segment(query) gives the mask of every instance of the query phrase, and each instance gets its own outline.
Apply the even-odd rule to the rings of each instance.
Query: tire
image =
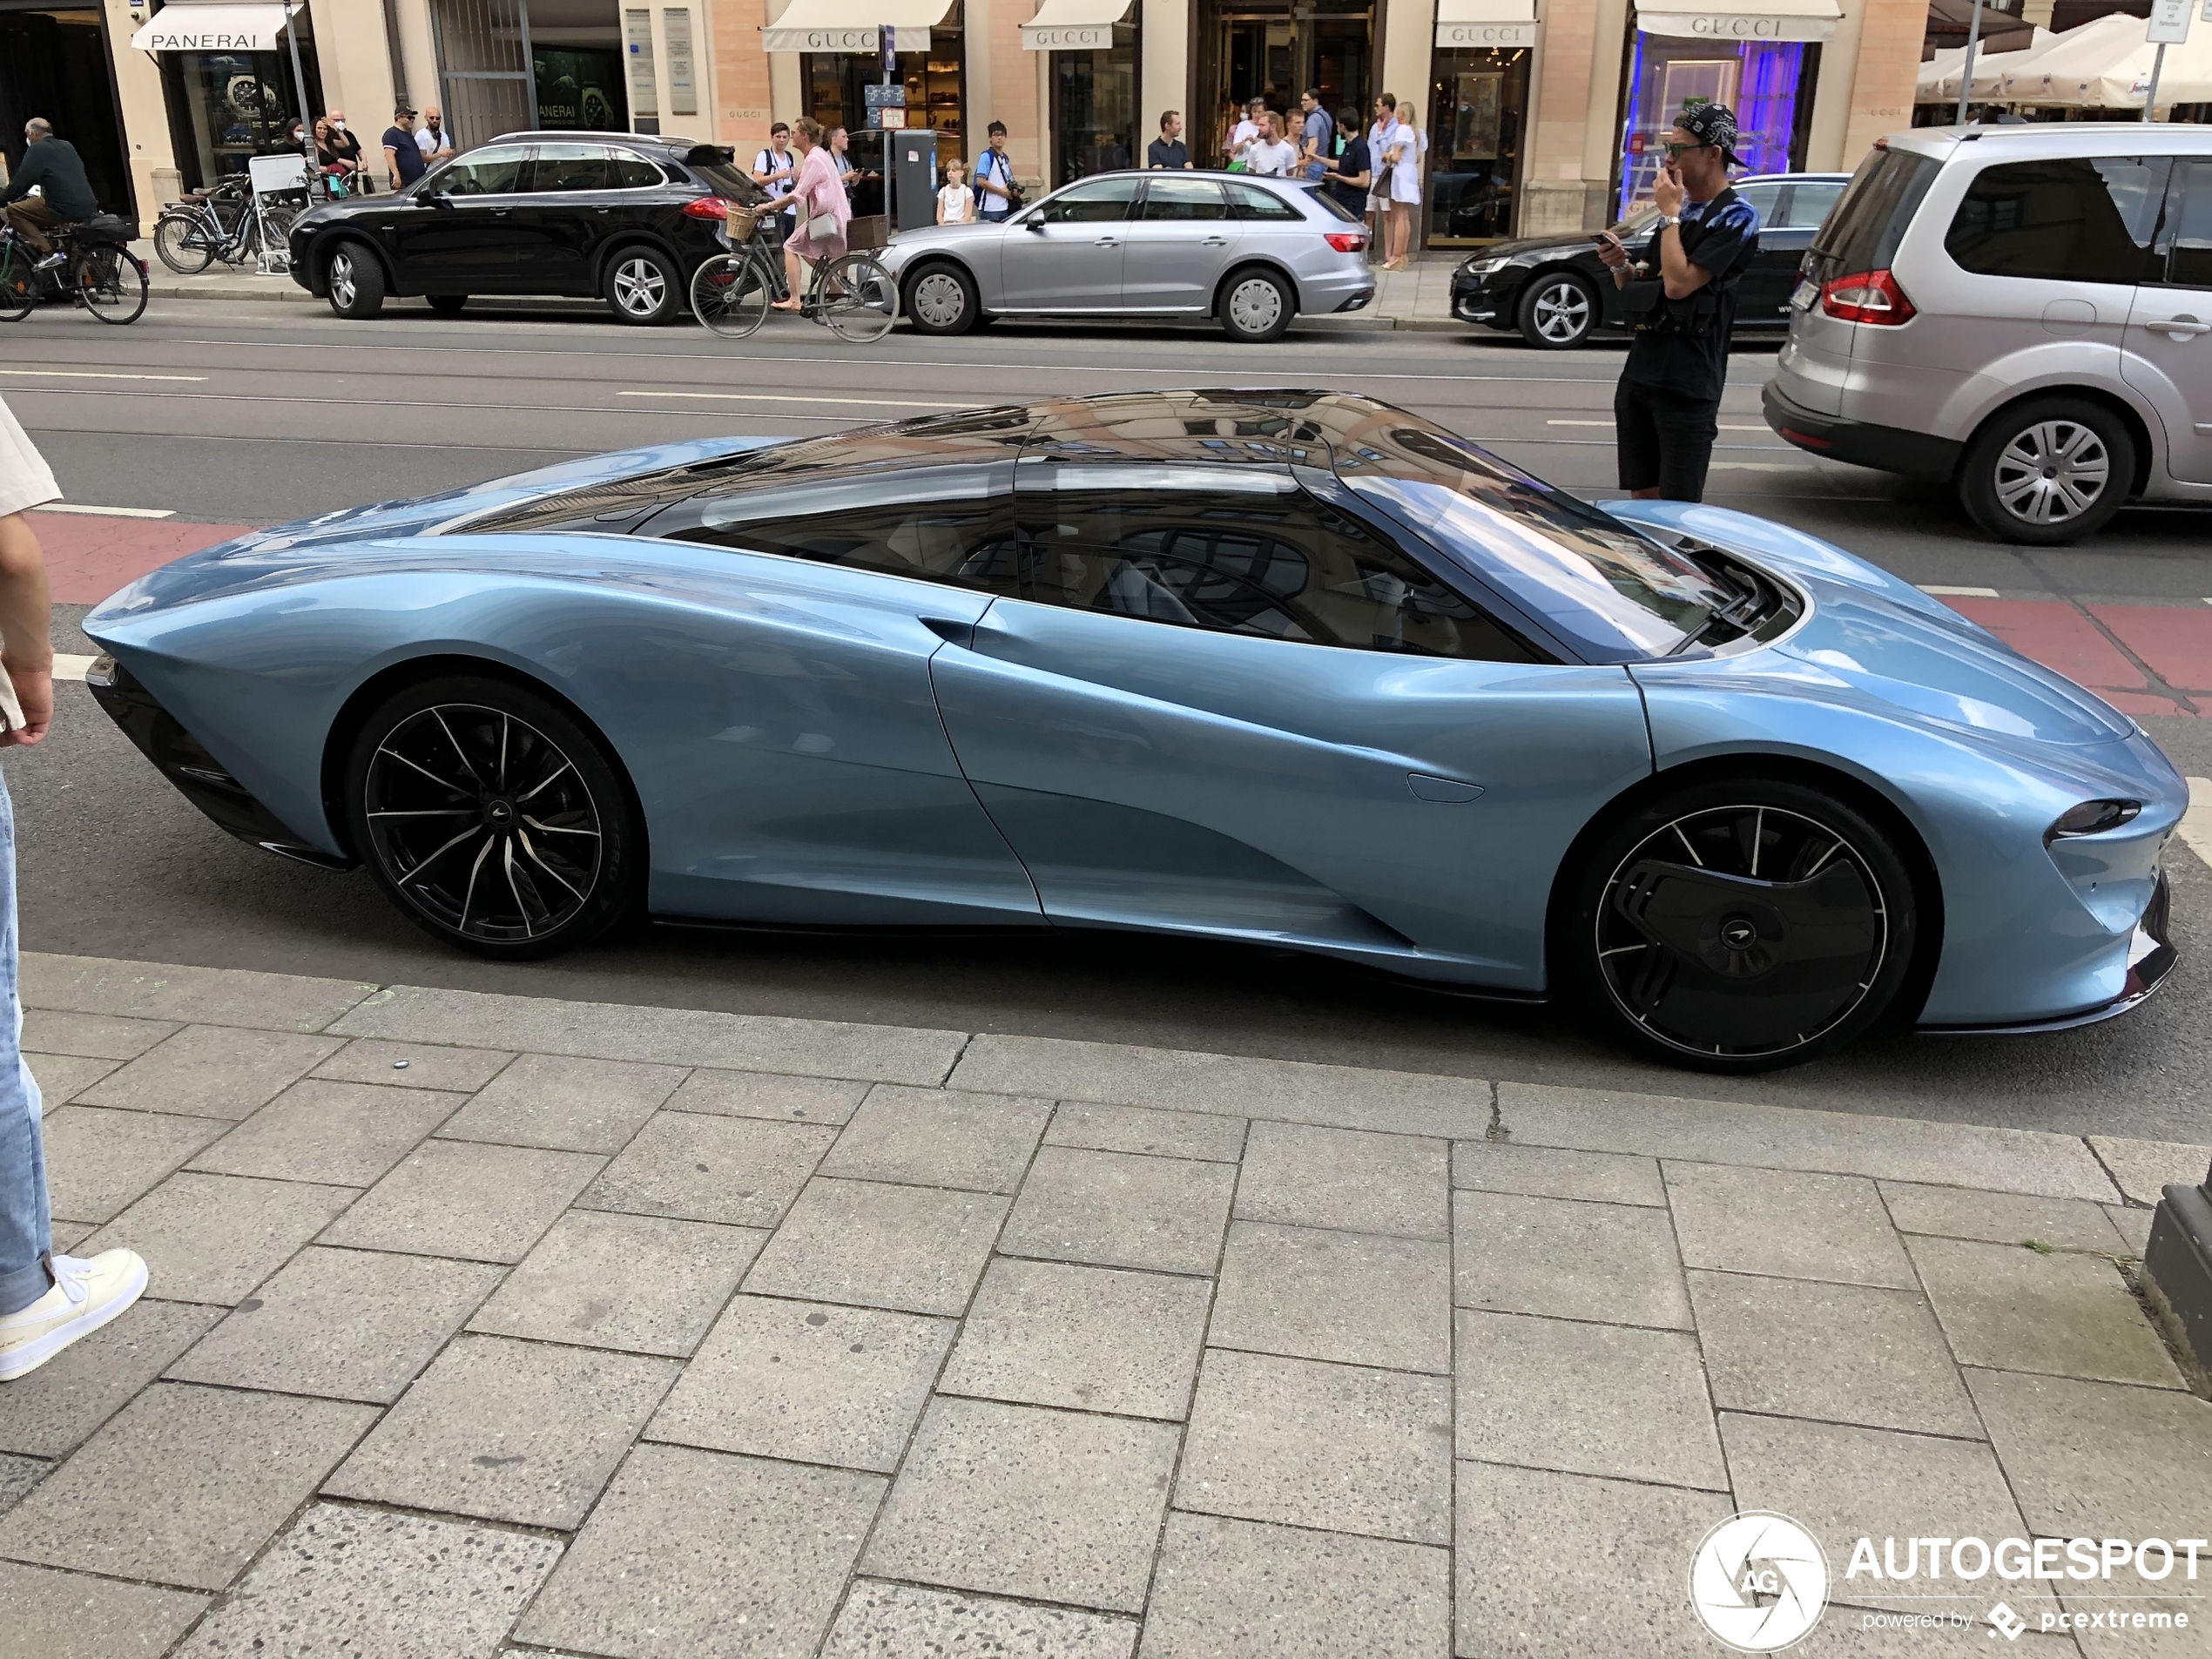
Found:
[[[1572,349],[1586,344],[1601,314],[1597,290],[1584,278],[1568,270],[1542,273],[1527,284],[1516,308],[1517,327],[1525,342],[1541,351]]]
[[[689,295],[692,314],[706,329],[724,338],[744,339],[756,331],[768,314],[772,298],[760,270],[749,258],[722,254],[704,261],[694,273]]]
[[[630,792],[604,741],[544,696],[502,679],[450,675],[417,682],[383,701],[364,721],[347,756],[343,788],[354,846],[395,905],[419,926],[449,944],[493,960],[532,960],[587,944],[632,912],[642,891],[645,849]]]
[[[979,325],[981,309],[979,291],[972,277],[958,265],[940,261],[923,266],[907,283],[903,310],[918,334],[948,336],[964,334]]]
[[[79,257],[76,268],[78,298],[88,312],[105,323],[120,326],[134,322],[145,311],[150,293],[147,269],[125,249],[110,244],[91,247]]]
[[[650,247],[635,246],[618,251],[609,262],[604,278],[603,293],[610,313],[621,322],[638,326],[656,326],[670,320],[681,307],[685,288],[678,272],[666,256]]]
[[[39,279],[33,267],[35,256],[19,241],[12,239],[0,244],[0,321],[17,322],[30,315],[37,302]]]
[[[813,290],[820,317],[833,334],[849,343],[869,343],[884,336],[894,325],[899,314],[899,286],[880,263],[867,254],[846,254],[830,264]]]
[[[153,239],[157,253],[165,266],[179,274],[192,275],[205,270],[213,258],[212,248],[207,246],[204,223],[198,216],[179,212],[165,212],[158,219]]]
[[[2104,407],[2082,400],[2060,396],[2032,399],[1991,418],[1968,443],[1956,482],[1961,504],[1982,529],[2001,540],[2039,545],[2062,545],[2087,536],[2112,520],[2133,489],[2136,447],[2124,421]]]
[[[387,291],[382,268],[374,253],[359,241],[341,242],[329,255],[326,270],[328,302],[334,314],[347,320],[368,320],[380,314]]]
[[[459,315],[467,306],[469,296],[463,294],[435,294],[427,296],[427,304],[435,314],[446,316]]]
[[[1295,297],[1284,279],[1271,271],[1249,266],[1231,273],[1217,293],[1216,314],[1225,334],[1238,343],[1264,344],[1279,338],[1286,330],[1295,312]]]
[[[1794,1065],[1839,1049],[1884,1020],[1910,978],[1919,942],[1918,902],[1910,871],[1890,833],[1839,794],[1791,781],[1741,776],[1688,784],[1627,813],[1606,830],[1571,875],[1554,948],[1561,981],[1575,1003],[1603,1033],[1654,1059],[1702,1071],[1745,1075]]]

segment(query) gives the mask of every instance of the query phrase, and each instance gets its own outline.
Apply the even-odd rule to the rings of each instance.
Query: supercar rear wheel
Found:
[[[549,700],[502,681],[455,677],[411,686],[373,711],[356,739],[347,771],[347,798],[355,846],[395,904],[419,925],[448,942],[485,956],[513,960],[547,956],[590,941],[622,917],[635,900],[643,850],[628,794],[599,738]]]
[[[1655,1058],[1716,1072],[1755,1072],[1799,1062],[1841,1047],[1883,1019],[1908,979],[1919,938],[1912,877],[1887,833],[1849,803],[1822,790],[1786,783],[1719,782],[1674,792],[1617,824],[1584,864],[1575,892],[1566,964],[1592,1017]]]

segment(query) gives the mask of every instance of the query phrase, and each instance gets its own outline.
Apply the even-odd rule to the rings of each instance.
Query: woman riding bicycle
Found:
[[[823,128],[811,117],[802,116],[793,124],[793,143],[803,157],[792,190],[797,230],[783,248],[788,299],[775,303],[774,308],[795,313],[802,308],[806,263],[840,258],[846,253],[846,230],[852,212],[834,159],[824,141]]]

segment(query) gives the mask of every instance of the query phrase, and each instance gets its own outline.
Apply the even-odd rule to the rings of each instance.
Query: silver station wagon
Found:
[[[1377,282],[1364,258],[1366,226],[1326,193],[1305,181],[1189,171],[1103,173],[1069,184],[998,222],[927,227],[897,234],[880,257],[900,284],[901,312],[923,334],[953,334],[998,316],[1213,318],[1234,341],[1257,342],[1278,338],[1296,314],[1357,311],[1372,302]]]

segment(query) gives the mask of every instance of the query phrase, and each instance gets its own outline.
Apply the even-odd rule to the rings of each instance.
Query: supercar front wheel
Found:
[[[1618,823],[1585,860],[1572,895],[1562,964],[1588,1015],[1655,1058],[1703,1069],[1747,1074],[1796,1063],[1841,1047],[1883,1019],[1909,978],[1918,941],[1917,906],[1911,874],[1887,833],[1844,799],[1794,782],[1722,781],[1677,790]]]
[[[600,739],[548,699],[502,680],[456,678],[424,682],[403,691],[371,712],[354,742],[347,772],[347,801],[355,847],[399,907],[433,934],[478,954],[510,961],[544,956],[587,942],[622,918],[635,899],[644,850],[629,795]]]

